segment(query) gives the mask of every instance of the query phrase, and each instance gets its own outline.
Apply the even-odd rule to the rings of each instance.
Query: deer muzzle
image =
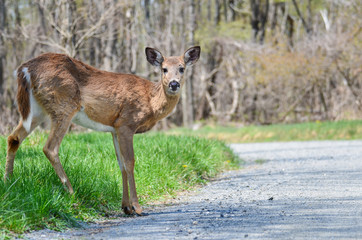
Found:
[[[174,92],[177,92],[180,88],[180,83],[178,81],[174,80],[172,80],[169,84],[169,89]]]

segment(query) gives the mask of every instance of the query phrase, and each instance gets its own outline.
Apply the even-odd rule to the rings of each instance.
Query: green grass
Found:
[[[14,175],[10,181],[4,182],[0,179],[0,230],[0,239],[9,236],[9,232],[18,233],[33,229],[49,228],[61,230],[67,227],[78,225],[79,220],[87,221],[111,214],[117,214],[121,212],[122,187],[121,174],[116,159],[110,134],[92,132],[79,134],[68,134],[63,141],[60,151],[60,156],[62,163],[75,191],[75,195],[70,195],[64,189],[54,171],[42,151],[47,135],[43,133],[35,133],[25,140],[18,151],[15,161]],[[136,135],[134,142],[136,161],[135,175],[140,204],[146,204],[165,196],[171,196],[180,191],[205,182],[209,178],[216,176],[220,171],[236,167],[238,160],[222,142],[194,137],[176,136],[170,136],[154,134]],[[3,178],[6,152],[6,137],[0,137],[0,177]]]
[[[354,121],[322,122],[314,122],[294,124],[281,124],[265,126],[245,126],[241,127],[233,126],[206,126],[194,131],[188,129],[178,128],[168,131],[167,134],[174,135],[178,135],[180,134],[192,136],[199,136],[211,139],[217,139],[232,143],[255,142],[287,141],[325,140],[337,140],[344,139],[348,140],[357,139],[362,139],[362,120],[356,120]]]

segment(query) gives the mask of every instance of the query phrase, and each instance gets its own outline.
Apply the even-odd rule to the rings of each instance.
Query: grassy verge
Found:
[[[249,126],[241,127],[229,126],[225,127],[219,126],[206,126],[194,131],[188,129],[178,128],[169,131],[167,134],[176,135],[181,134],[191,136],[199,136],[207,138],[222,140],[231,143],[256,142],[283,141],[295,141],[318,140],[337,140],[344,139],[348,140],[357,139],[362,139],[362,120],[357,120],[355,121],[323,122],[315,122],[295,124],[274,125],[264,126]]]
[[[79,220],[87,221],[111,213],[119,213],[121,209],[122,190],[121,175],[115,156],[111,135],[102,133],[68,134],[63,141],[60,152],[60,157],[75,191],[74,195],[67,194],[64,190],[54,171],[42,152],[47,135],[42,133],[35,133],[24,141],[17,154],[15,161],[14,175],[11,181],[5,183],[0,179],[0,230],[0,238],[8,236],[9,232],[21,233],[27,230],[45,228],[60,229],[70,226],[76,226]],[[177,136],[169,136],[158,134],[137,135],[134,140],[136,160],[135,176],[141,205],[166,195],[172,195],[176,192],[204,182],[209,178],[215,176],[218,172],[237,166],[237,160],[228,148],[222,142],[191,137]],[[0,137],[0,177],[3,178],[6,152],[6,137]]]

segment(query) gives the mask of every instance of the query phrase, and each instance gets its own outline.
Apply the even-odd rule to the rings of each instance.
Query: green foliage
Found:
[[[222,140],[228,142],[238,143],[243,142],[260,142],[283,141],[294,141],[317,140],[343,140],[362,139],[362,120],[356,120],[354,121],[324,122],[318,121],[314,122],[294,124],[280,124],[265,126],[253,126],[239,127],[229,126],[225,127],[217,126],[206,126],[196,131],[192,131],[180,128],[170,131],[169,134],[184,134]]]
[[[212,47],[214,46],[214,41],[220,38],[226,39],[241,40],[245,40],[250,39],[251,33],[251,29],[250,24],[246,23],[245,20],[240,19],[235,21],[230,22],[226,22],[222,21],[216,26],[211,22],[206,22],[196,30],[195,36],[196,42],[199,42],[202,48],[203,52],[210,52]]]
[[[118,164],[116,160],[111,136],[103,133],[69,134],[65,137],[60,150],[60,157],[65,170],[69,177],[75,191],[75,195],[69,195],[64,189],[57,176],[42,151],[46,138],[46,134],[36,133],[24,141],[18,152],[15,160],[14,175],[11,180],[5,183],[0,179],[0,230],[0,236],[9,236],[8,231],[19,233],[32,229],[50,228],[59,230],[71,226],[78,226],[79,220],[86,221],[111,213],[116,214],[121,212],[122,186],[122,179]],[[141,205],[165,195],[173,195],[177,191],[187,189],[197,184],[204,183],[207,179],[228,168],[236,167],[238,161],[228,148],[222,142],[191,137],[181,137],[154,134],[150,135],[137,135],[134,140],[136,159],[135,177]],[[6,151],[6,141],[5,137],[0,137],[0,177],[4,177],[4,171]]]
[[[312,11],[316,11],[316,12],[322,9],[326,8],[326,4],[324,0],[315,0],[311,1],[311,7]],[[302,13],[302,14],[306,15],[308,3],[308,1],[296,1],[300,10]],[[280,1],[288,3],[291,9],[292,10],[290,10],[292,14],[297,15],[296,12],[295,8],[293,4],[292,0],[291,0]]]

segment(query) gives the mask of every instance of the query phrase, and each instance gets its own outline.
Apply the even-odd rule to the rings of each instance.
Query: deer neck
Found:
[[[180,97],[180,94],[173,96],[168,95],[166,94],[161,82],[158,82],[154,84],[153,89],[153,93],[150,100],[153,111],[157,120],[160,120],[170,114],[178,102]]]

